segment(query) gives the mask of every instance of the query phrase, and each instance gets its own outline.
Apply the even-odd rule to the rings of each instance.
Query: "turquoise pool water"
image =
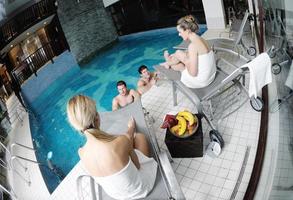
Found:
[[[74,68],[70,70],[59,78],[39,96],[32,102],[31,107],[37,118],[30,117],[32,135],[37,153],[38,160],[46,164],[46,158],[49,151],[53,152],[52,162],[58,171],[54,173],[46,167],[41,167],[44,178],[51,193],[58,185],[60,180],[56,174],[62,172],[65,176],[72,169],[79,159],[77,153],[78,148],[84,143],[84,138],[74,130],[70,126],[67,121],[66,112],[66,103],[73,95],[80,94],[88,95],[97,101],[97,107],[100,112],[111,110],[111,104],[113,97],[117,95],[116,84],[117,80],[125,80],[129,88],[135,88],[139,77],[137,69],[140,65],[145,64],[152,70],[154,65],[163,61],[163,50],[168,48],[170,52],[174,51],[172,47],[182,42],[174,28],[168,28],[121,37],[118,43],[98,55],[90,62],[86,65]],[[205,26],[202,26],[201,33],[206,30]]]

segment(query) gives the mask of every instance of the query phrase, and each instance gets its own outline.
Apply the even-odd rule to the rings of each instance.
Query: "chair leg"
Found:
[[[210,121],[202,109],[202,112],[200,113],[205,119],[210,127],[214,130],[216,130],[216,128],[212,122]]]
[[[166,152],[168,159],[170,162],[171,163],[175,162],[174,161],[169,151],[167,150]]]
[[[214,118],[214,114],[213,107],[211,101],[212,100],[208,100],[210,112],[211,118],[212,121]]]

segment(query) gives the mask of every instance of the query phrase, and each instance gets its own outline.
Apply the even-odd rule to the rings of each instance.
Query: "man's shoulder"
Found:
[[[132,89],[130,89],[129,92],[132,93],[136,93],[136,90]]]
[[[114,104],[114,102],[118,102],[119,100],[119,95],[118,95],[114,97],[112,101]]]
[[[145,82],[144,78],[142,77],[140,77],[138,82],[141,82],[139,81],[144,82]]]
[[[141,77],[138,81],[138,84],[146,84],[146,81],[142,78]]]

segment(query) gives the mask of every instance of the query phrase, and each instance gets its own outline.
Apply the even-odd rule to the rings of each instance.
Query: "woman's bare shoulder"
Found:
[[[122,135],[115,139],[117,141],[114,141],[112,148],[113,151],[117,153],[117,154],[126,158],[127,156],[128,158],[129,153],[131,150],[130,142],[128,138],[124,135]]]
[[[188,53],[190,53],[195,54],[199,52],[199,45],[197,43],[193,42],[189,44],[188,49]]]
[[[188,47],[188,51],[194,53],[198,53],[199,55],[208,53],[210,50],[210,48],[208,44],[205,40],[206,39],[204,39],[200,37],[196,42],[192,42]]]
[[[128,138],[126,137],[128,136],[122,135],[121,135],[117,137],[114,142],[115,142],[115,145],[120,145],[126,147],[124,146],[129,146],[130,144],[130,142]]]
[[[195,49],[198,47],[198,43],[196,42],[191,42],[188,46],[188,50],[192,49],[196,48]]]
[[[208,53],[210,51],[210,47],[208,43],[205,39],[201,37],[201,41],[204,47],[207,51]]]

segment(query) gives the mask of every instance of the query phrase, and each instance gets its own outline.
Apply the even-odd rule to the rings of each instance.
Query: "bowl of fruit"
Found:
[[[197,116],[188,111],[181,111],[174,115],[167,114],[165,117],[163,124],[161,127],[162,128],[168,128],[171,133],[175,136],[181,138],[185,138],[189,137],[195,133],[197,131],[198,127],[198,120]]]

